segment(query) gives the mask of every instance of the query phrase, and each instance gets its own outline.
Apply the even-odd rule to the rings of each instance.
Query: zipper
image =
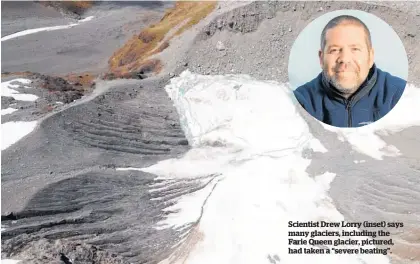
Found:
[[[351,105],[351,100],[346,100],[346,108],[348,115],[348,127],[352,127],[352,123],[351,108],[350,103]]]

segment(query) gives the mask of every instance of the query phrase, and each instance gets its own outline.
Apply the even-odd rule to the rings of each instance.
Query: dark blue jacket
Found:
[[[354,95],[347,99],[341,96],[337,90],[328,82],[322,73],[321,73],[313,80],[297,88],[294,93],[298,101],[307,112],[317,119],[327,124],[338,127],[359,127],[377,121],[388,113],[396,104],[402,95],[406,85],[406,81],[381,70],[374,65],[370,70],[367,78]]]

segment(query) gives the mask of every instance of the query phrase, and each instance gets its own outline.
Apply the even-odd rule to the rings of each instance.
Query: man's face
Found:
[[[354,93],[357,90],[367,77],[368,73],[374,62],[374,53],[373,49],[369,48],[366,34],[362,26],[353,24],[341,24],[331,29],[327,30],[326,35],[326,42],[324,50],[319,50],[319,55],[320,63],[325,75],[333,85],[347,97]]]

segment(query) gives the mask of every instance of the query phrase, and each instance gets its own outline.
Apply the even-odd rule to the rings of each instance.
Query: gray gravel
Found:
[[[183,60],[188,63],[188,69],[201,74],[216,74],[239,73],[248,74],[255,78],[275,80],[282,82],[288,82],[287,72],[289,52],[298,34],[314,19],[326,12],[343,9],[355,9],[369,12],[381,18],[391,25],[401,38],[406,49],[409,59],[409,81],[420,85],[420,68],[416,62],[420,60],[420,50],[418,45],[420,36],[420,16],[412,13],[420,14],[420,7],[414,3],[393,3],[391,7],[360,2],[312,2],[257,2],[238,8],[214,18],[211,22],[201,28],[200,32]],[[226,48],[221,51],[217,49],[217,42],[222,42]],[[411,12],[403,14],[399,7],[411,10]],[[183,70],[182,66],[175,71],[179,72]],[[408,33],[415,36],[409,38]]]

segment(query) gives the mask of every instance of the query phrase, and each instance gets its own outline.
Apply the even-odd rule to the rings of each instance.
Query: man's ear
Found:
[[[319,50],[318,54],[319,58],[319,62],[322,69],[323,63],[323,54],[322,50]]]
[[[370,67],[372,67],[374,63],[374,58],[375,52],[373,47],[372,47],[369,52],[370,58],[369,63]]]

